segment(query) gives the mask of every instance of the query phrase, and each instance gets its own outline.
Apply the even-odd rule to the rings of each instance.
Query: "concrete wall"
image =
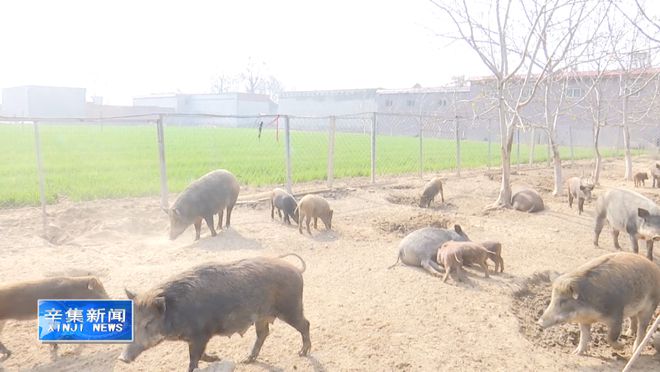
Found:
[[[338,90],[316,91],[285,92],[280,95],[278,105],[278,113],[288,115],[311,116],[346,115],[368,112],[373,112],[377,111],[376,89],[357,89],[353,90]]]

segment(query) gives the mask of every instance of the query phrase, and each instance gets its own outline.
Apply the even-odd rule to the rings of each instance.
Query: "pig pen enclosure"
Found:
[[[241,364],[256,338],[253,327],[242,337],[213,337],[206,350],[219,355],[223,360],[236,362],[236,371],[435,371],[439,370],[552,371],[619,371],[630,356],[631,337],[621,337],[627,348],[616,352],[603,342],[604,326],[594,324],[589,356],[571,355],[579,337],[576,325],[563,325],[540,332],[533,324],[549,300],[550,276],[538,273],[565,272],[588,260],[614,250],[607,225],[600,239],[601,249],[592,247],[593,202],[586,204],[583,215],[568,207],[566,197],[553,197],[546,186],[551,185],[552,170],[522,168],[512,176],[514,181],[535,185],[543,196],[547,210],[533,215],[509,210],[483,210],[496,199],[499,184],[496,170],[474,170],[457,177],[453,174],[443,173],[445,205],[436,200],[429,209],[421,209],[413,201],[426,181],[416,177],[382,177],[376,185],[335,182],[335,190],[322,192],[335,211],[331,231],[312,230],[313,236],[299,234],[296,228],[270,219],[270,206],[264,198],[270,187],[243,188],[232,218],[232,227],[212,238],[204,225],[201,239],[194,243],[192,227],[175,241],[167,240],[168,222],[156,196],[84,201],[61,200],[48,208],[50,226],[45,240],[41,235],[39,208],[0,209],[0,279],[3,283],[60,275],[98,275],[112,298],[124,298],[124,288],[140,292],[192,266],[209,261],[227,261],[254,256],[296,253],[306,261],[304,297],[305,314],[311,323],[311,356],[299,358],[300,334],[282,321],[274,322],[256,364]],[[117,360],[123,345],[62,345],[56,355],[36,340],[36,321],[8,321],[0,334],[0,339],[14,354],[0,365],[0,371],[181,371],[188,366],[188,348],[184,342],[167,341],[147,351],[130,365]],[[458,223],[473,241],[490,239],[502,242],[506,272],[485,279],[479,268],[468,268],[469,283],[444,283],[424,271],[400,264],[388,269],[396,260],[398,242],[410,231],[427,226],[447,227]],[[601,185],[594,192],[596,197],[611,187],[632,187],[632,183],[622,181],[623,160],[607,159],[604,164]],[[660,360],[649,345],[634,367],[641,371],[660,370]],[[588,172],[588,162],[565,167],[564,178]],[[323,183],[309,183],[293,188],[297,194],[323,189]],[[634,170],[647,170],[654,161],[648,157],[634,158]],[[659,203],[660,191],[647,186],[636,190]],[[621,237],[622,249],[630,251],[629,239]],[[660,263],[660,249],[656,249],[655,260]]]

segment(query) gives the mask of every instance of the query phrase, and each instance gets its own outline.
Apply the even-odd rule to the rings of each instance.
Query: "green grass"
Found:
[[[152,125],[114,126],[86,125],[40,125],[40,132],[48,203],[63,197],[78,200],[132,196],[158,195],[160,180],[156,128]],[[231,170],[243,184],[256,185],[281,184],[285,182],[284,145],[283,133],[265,129],[259,141],[256,129],[169,126],[165,130],[166,158],[169,191],[179,192],[191,181],[212,169],[223,168]],[[36,167],[34,132],[32,125],[0,125],[0,206],[34,205],[39,203],[38,181]],[[324,179],[327,175],[328,135],[323,132],[302,132],[292,131],[291,136],[291,150],[294,182]],[[413,137],[379,136],[377,140],[377,175],[419,172],[419,139]],[[337,133],[335,141],[335,178],[370,176],[370,139],[368,134]],[[456,168],[455,141],[426,138],[423,142],[423,159],[425,172]],[[484,167],[488,162],[488,144],[483,142],[462,141],[462,168]],[[493,142],[491,165],[495,167],[500,163],[499,144]],[[540,162],[546,161],[547,151],[546,146],[536,146],[535,161]],[[590,158],[593,152],[588,148],[575,148],[575,159]],[[527,163],[528,147],[521,144],[521,162]],[[613,150],[603,150],[604,156],[621,156]],[[569,155],[569,148],[561,148],[565,160]],[[516,148],[514,144],[512,160],[516,162]]]

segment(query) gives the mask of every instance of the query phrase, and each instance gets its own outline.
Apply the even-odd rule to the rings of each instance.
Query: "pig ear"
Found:
[[[175,216],[179,217],[180,215],[180,213],[179,209],[171,209],[171,213]]]
[[[584,191],[586,188],[584,185],[580,185],[580,190]]]
[[[136,294],[125,288],[125,292],[128,298],[132,300],[133,299],[136,297]]]
[[[578,300],[580,296],[575,286],[576,285],[571,285],[570,288],[571,295],[574,300]]]
[[[463,232],[461,226],[457,224],[455,224],[454,227],[455,232],[459,234],[463,234]]]
[[[650,215],[649,211],[645,209],[641,208],[638,208],[638,216],[644,219],[647,219]]]
[[[163,315],[166,309],[165,297],[161,296],[157,297],[155,297],[153,303],[155,308]]]

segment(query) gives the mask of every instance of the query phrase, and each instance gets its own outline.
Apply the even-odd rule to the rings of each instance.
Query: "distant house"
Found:
[[[295,91],[283,92],[279,97],[279,105],[278,110],[279,114],[306,116],[346,115],[370,112],[375,112],[377,109],[377,93],[378,89],[346,89],[342,90]]]
[[[258,115],[276,114],[276,104],[266,95],[234,92],[232,93],[208,94],[171,94],[137,97],[133,99],[133,106],[138,107],[157,107],[167,109],[177,114],[191,115],[198,114],[207,114],[225,116],[230,117],[224,118],[184,117],[167,118],[168,122],[182,124],[197,124],[214,123],[231,126],[245,126],[254,124]],[[244,119],[238,116],[245,116]]]
[[[12,117],[60,118],[81,118],[85,116],[86,92],[85,88],[58,87],[37,86],[17,86],[19,87],[4,88],[2,91],[2,115]]]
[[[147,119],[157,119],[157,114],[165,114],[174,113],[174,110],[170,108],[151,106],[132,106],[110,105],[105,105],[89,102],[86,105],[86,110],[85,117],[91,119],[106,118],[110,118],[113,122],[117,121],[130,122],[136,122]]]

